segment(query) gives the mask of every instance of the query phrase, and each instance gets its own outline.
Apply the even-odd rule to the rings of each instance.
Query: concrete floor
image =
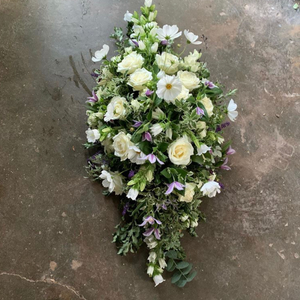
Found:
[[[184,237],[183,241],[188,257],[200,274],[182,290],[168,282],[155,288],[145,272],[146,250],[124,258],[117,255],[115,245],[111,243],[113,230],[120,218],[116,199],[102,198],[100,184],[94,184],[86,178],[84,169],[87,153],[82,146],[85,141],[85,100],[95,83],[89,74],[95,66],[91,61],[91,53],[107,43],[114,26],[124,26],[123,17],[125,10],[138,10],[143,1],[97,0],[0,0],[0,129],[0,300],[78,299],[91,300],[164,300],[175,299],[210,300],[265,300],[300,299],[300,271],[299,164],[300,62],[300,13],[293,10],[293,0],[189,0],[181,1],[161,0],[157,2],[159,24],[178,24],[181,30],[187,28],[208,38],[202,49],[214,80],[218,80],[229,88],[239,88],[239,93],[235,99],[239,106],[239,120],[226,132],[238,153],[231,159],[232,171],[224,174],[225,191],[215,199],[204,202],[202,207],[208,221],[197,228],[199,238]]]

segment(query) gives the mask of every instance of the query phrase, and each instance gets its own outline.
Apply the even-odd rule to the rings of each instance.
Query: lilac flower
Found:
[[[228,155],[232,155],[236,153],[236,152],[230,145],[226,153]]]
[[[94,72],[90,74],[92,75],[91,76],[96,78],[100,75]]]
[[[149,132],[145,132],[144,134],[143,132],[143,138],[142,139],[143,141],[148,140],[146,141],[152,142],[152,137],[150,133]]]
[[[230,122],[224,122],[226,123],[222,123],[222,124],[217,126],[216,131],[217,132],[218,132],[230,125]]]
[[[127,202],[124,207],[122,213],[123,217],[124,216],[129,208],[129,202]]]
[[[207,80],[205,83],[205,87],[206,86],[211,89],[215,88],[217,86],[215,85],[211,82]]]
[[[143,123],[144,122],[133,120],[135,123],[133,125],[134,128],[136,128],[140,127]]]
[[[205,114],[204,110],[199,107],[197,107],[196,110],[197,115],[204,115]]]
[[[155,92],[153,91],[148,89],[145,94],[148,98],[150,96]]]
[[[225,189],[225,186],[221,183],[219,181],[219,187],[220,185],[221,189]]]
[[[221,169],[227,170],[231,170],[231,168],[227,165],[228,161],[228,157],[226,157],[222,165],[221,164]]]
[[[168,41],[166,40],[164,40],[160,42],[162,43],[160,44],[164,45],[168,45]]]
[[[139,225],[137,226],[146,226],[144,225],[149,224],[154,225],[152,224],[156,223],[159,225],[163,224],[161,222],[161,221],[158,220],[151,216],[149,216],[145,218],[143,222],[144,223],[142,223]]]
[[[129,180],[131,178],[135,175],[135,172],[132,170],[131,169],[128,175]]]
[[[150,228],[144,232],[143,235],[148,237],[149,236],[153,233],[154,233],[154,234],[156,238],[156,239],[160,240],[161,238],[160,234],[159,229]]]
[[[135,40],[131,40],[133,44],[137,47],[139,47],[139,43]]]
[[[176,181],[175,181],[170,184],[168,184],[168,189],[165,194],[166,195],[168,195],[172,193],[175,187],[178,190],[183,190],[185,186],[185,185],[182,184]]]
[[[93,89],[92,94],[94,96],[86,98],[89,99],[85,102],[91,103],[95,103],[99,100],[94,90]]]
[[[163,165],[164,163],[160,160],[153,154],[150,154],[148,155],[143,158],[140,158],[144,160],[149,160],[150,163],[153,164],[157,161],[159,164]]]

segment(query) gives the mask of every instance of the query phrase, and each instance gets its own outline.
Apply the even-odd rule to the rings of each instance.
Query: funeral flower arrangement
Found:
[[[127,34],[124,35],[121,28],[117,28],[111,37],[115,39],[119,54],[108,60],[109,46],[105,45],[92,59],[95,63],[102,61],[102,65],[92,73],[96,78],[97,85],[88,99],[87,121],[88,125],[86,147],[95,149],[96,153],[88,161],[88,172],[96,180],[101,181],[105,189],[104,195],[112,193],[118,195],[122,212],[122,222],[117,226],[113,239],[119,249],[118,254],[125,255],[129,252],[136,252],[145,242],[149,250],[147,272],[157,285],[164,281],[163,275],[164,269],[173,273],[171,281],[181,287],[194,278],[196,273],[185,259],[185,253],[179,241],[186,230],[195,237],[199,220],[204,218],[198,208],[203,196],[214,197],[224,188],[220,182],[219,169],[230,170],[227,156],[236,153],[222,137],[223,129],[229,125],[225,118],[235,121],[237,114],[235,101],[228,99],[235,91],[224,94],[219,84],[209,81],[209,73],[205,63],[201,62],[201,53],[196,50],[184,57],[174,51],[174,41],[183,35],[176,25],[159,27],[156,21],[157,12],[151,0],[146,0],[141,10],[142,14],[126,12],[124,19],[127,23]],[[188,30],[183,30],[186,44],[200,45],[199,37]]]

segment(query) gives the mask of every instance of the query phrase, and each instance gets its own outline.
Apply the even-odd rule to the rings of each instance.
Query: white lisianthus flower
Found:
[[[181,202],[185,202],[189,203],[192,202],[195,192],[194,189],[195,191],[196,184],[192,183],[186,183],[185,186],[185,194],[184,196],[180,195],[179,197],[179,201]]]
[[[157,85],[157,89],[156,93],[159,97],[163,99],[168,103],[173,102],[176,98],[181,93],[182,89],[182,85],[180,81],[176,76],[172,76],[166,75],[158,81]]]
[[[195,73],[186,71],[179,71],[178,74],[177,74],[182,84],[190,91],[191,91],[199,87],[200,80],[196,75]]]
[[[163,28],[159,28],[157,31],[157,33],[159,40],[163,41],[168,40],[173,40],[177,38],[182,35],[182,31],[178,32],[179,30],[178,26],[176,25],[171,25],[173,26],[168,25],[164,25]]]
[[[154,124],[150,129],[151,132],[153,136],[157,136],[158,135],[162,132],[164,128],[163,127],[159,122],[158,124]]]
[[[128,154],[128,158],[132,163],[136,163],[136,164],[140,165],[145,163],[145,159],[141,159],[145,156],[144,154],[137,146],[133,145],[132,145],[130,146],[129,147]]]
[[[196,61],[201,57],[201,53],[200,53],[195,49],[193,53],[191,51],[190,54],[188,56],[184,57],[183,62],[181,62],[181,66],[187,69],[190,69],[190,71],[195,72],[196,72],[200,69],[201,65],[200,62]]]
[[[180,94],[175,98],[178,100],[184,100],[188,99],[189,95],[189,90],[183,85],[182,84],[182,89]]]
[[[115,184],[113,180],[112,174],[104,170],[103,170],[100,175],[99,178],[103,179],[102,184],[105,188],[109,188],[108,189],[111,194],[113,192],[115,188]]]
[[[152,118],[157,120],[164,119],[166,116],[164,112],[158,107],[155,109],[156,110],[152,112]]]
[[[165,52],[164,52],[160,55],[156,54],[156,62],[159,68],[165,72],[165,73],[170,75],[176,73],[178,70],[179,62],[178,57],[172,54]]]
[[[172,128],[168,128],[166,131],[166,135],[171,141],[172,139]]]
[[[123,161],[127,159],[128,158],[129,146],[133,145],[132,144],[131,140],[130,142],[131,137],[128,133],[127,136],[124,132],[120,132],[115,136],[113,138],[113,142],[114,154],[122,159],[120,160]]]
[[[107,112],[106,112],[104,117],[104,121],[107,122],[111,120],[122,119],[124,119],[127,113],[127,111],[126,107],[128,104],[128,103],[125,98],[119,96],[115,96],[110,102],[107,107]]]
[[[143,41],[139,41],[139,49],[143,51],[144,50],[146,49],[146,46],[144,42]]]
[[[200,102],[203,104],[206,110],[209,117],[211,117],[213,115],[213,111],[214,107],[211,100],[207,97],[204,97]]]
[[[196,127],[200,138],[202,138],[202,139],[206,137],[207,131],[207,127],[206,122],[202,121],[199,121],[196,123]]]
[[[158,274],[160,275],[155,275],[153,278],[153,279],[155,283],[155,287],[159,285],[161,283],[165,281],[165,279],[161,276],[163,275]]]
[[[155,263],[157,256],[157,254],[153,251],[152,250],[149,254],[148,261],[151,263]]]
[[[194,149],[192,145],[186,136],[185,136],[178,139],[171,144],[168,149],[168,154],[169,158],[173,164],[178,165],[186,165],[190,162],[190,158],[193,154],[194,153]]]
[[[104,44],[102,49],[95,52],[95,57],[92,57],[92,61],[94,62],[98,62],[102,60],[106,55],[107,57],[107,55],[109,51],[109,46],[105,44]]]
[[[154,271],[154,267],[150,265],[147,270],[147,274],[150,276],[152,276]]]
[[[87,137],[87,141],[90,143],[95,143],[98,139],[99,141],[100,135],[100,133],[98,129],[90,129],[90,128],[85,132]]]
[[[167,264],[165,260],[166,259],[160,258],[159,261],[160,268],[163,269],[167,266]]]
[[[208,145],[203,144],[199,147],[201,148],[197,148],[197,155],[201,155],[206,153],[207,152],[211,150],[211,147],[206,146]]]
[[[124,58],[118,65],[118,67],[117,71],[122,73],[124,74],[127,70],[129,75],[130,74],[131,74],[136,70],[142,67],[144,60],[143,56],[139,54],[138,55],[136,51],[133,51],[133,52],[126,56]]]
[[[137,100],[135,99],[131,101],[131,105],[133,108],[136,113],[142,106],[142,104]]]
[[[202,187],[200,191],[203,193],[203,196],[208,196],[210,198],[215,197],[217,193],[219,193],[221,192],[219,183],[218,183],[214,181],[210,181],[206,183],[202,186]]]
[[[152,3],[152,0],[145,0],[144,5],[147,7],[151,7]]]
[[[227,114],[228,114],[229,119],[233,122],[235,121],[238,115],[238,112],[236,111],[237,107],[237,105],[232,98],[229,103],[227,108],[228,112]]]
[[[151,51],[152,53],[156,53],[158,49],[158,44],[156,41],[151,47]]]
[[[198,40],[198,36],[191,32],[188,31],[190,30],[184,30],[184,34],[187,40],[188,44],[190,43],[196,45],[198,45],[202,43],[201,41],[196,41]]]
[[[139,193],[138,190],[131,188],[128,192],[126,197],[133,200],[137,200],[136,199]]]
[[[128,85],[132,86],[135,91],[140,91],[144,89],[146,84],[153,79],[152,74],[152,73],[148,71],[144,68],[140,69],[138,69],[133,73],[131,74],[129,78]]]
[[[132,20],[132,18],[133,14],[131,14],[127,9],[127,11],[124,16],[124,21],[131,22]]]

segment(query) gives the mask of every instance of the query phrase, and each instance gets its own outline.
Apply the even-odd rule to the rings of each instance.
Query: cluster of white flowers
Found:
[[[99,176],[104,187],[118,195],[126,194],[127,201],[133,206],[143,202],[147,197],[157,197],[156,206],[147,207],[147,200],[140,210],[135,210],[134,218],[140,219],[143,211],[152,211],[153,216],[165,220],[173,208],[167,204],[177,201],[181,229],[192,229],[198,226],[199,212],[197,211],[198,199],[203,196],[215,197],[221,190],[217,169],[229,170],[227,156],[235,153],[224,140],[220,132],[227,126],[229,122],[222,123],[226,114],[233,123],[238,115],[236,104],[232,98],[226,106],[225,101],[233,92],[224,95],[218,84],[208,81],[209,74],[205,64],[200,61],[201,53],[195,49],[183,58],[171,48],[175,39],[182,37],[186,39],[186,45],[201,45],[198,36],[188,30],[180,31],[177,25],[166,25],[159,27],[155,20],[157,13],[151,0],[145,0],[141,15],[127,11],[124,16],[124,20],[129,23],[128,39],[117,28],[114,36],[119,47],[119,54],[108,60],[109,46],[105,45],[91,58],[95,62],[106,61],[96,73],[98,84],[88,102],[91,108],[87,113],[89,127],[86,132],[88,144],[101,145],[108,162],[101,166],[102,170]],[[147,273],[152,277],[156,285],[164,281],[162,273],[166,266],[166,262],[158,240],[165,238],[161,221],[148,217],[151,226],[141,235],[150,250],[149,263]],[[188,215],[184,210],[185,204],[189,209],[194,212]],[[92,172],[96,173],[100,169],[92,168]],[[161,194],[157,196],[157,186]]]

